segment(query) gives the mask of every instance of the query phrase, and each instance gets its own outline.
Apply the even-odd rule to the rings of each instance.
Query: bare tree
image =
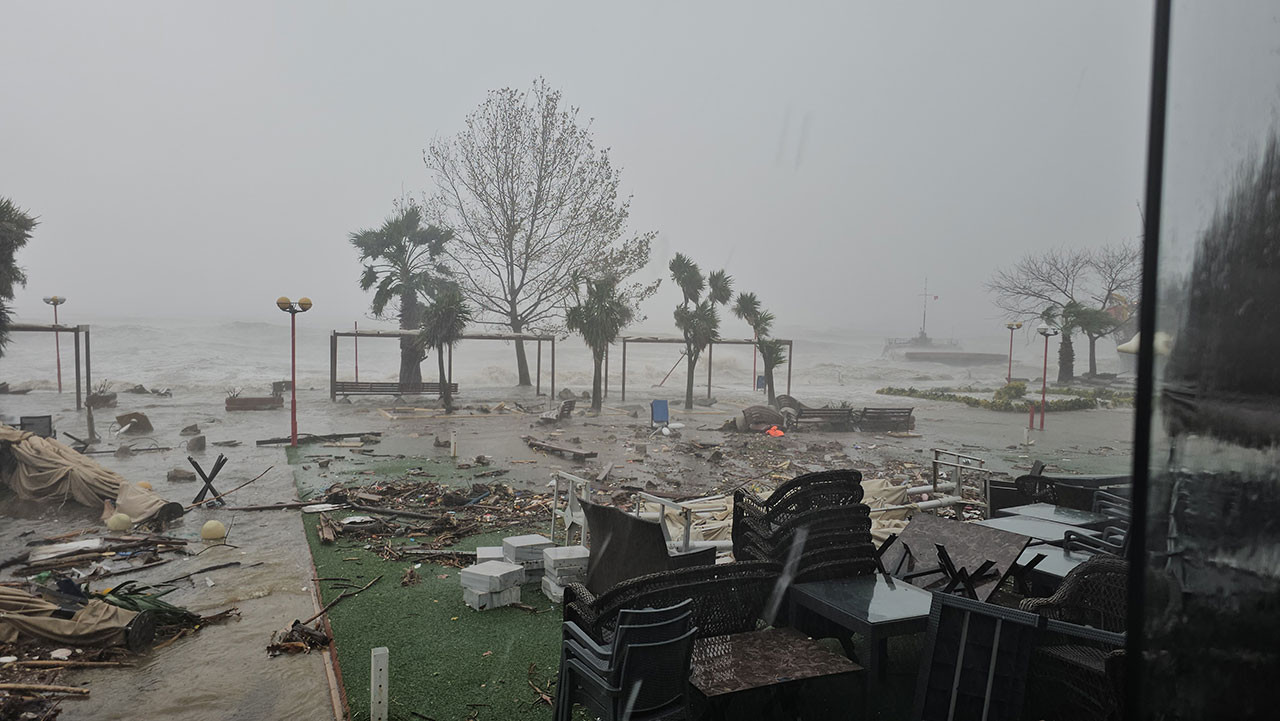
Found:
[[[438,188],[431,205],[434,215],[453,230],[458,240],[446,249],[454,261],[463,292],[479,311],[497,319],[514,332],[559,328],[572,301],[576,278],[609,276],[624,280],[648,264],[654,232],[626,236],[630,199],[618,199],[619,173],[610,163],[607,149],[594,146],[589,120],[580,123],[578,108],[561,106],[561,93],[539,78],[528,92],[507,88],[491,91],[485,101],[466,118],[466,129],[452,138],[431,143],[423,160],[436,177]],[[619,293],[633,309],[656,290],[657,284],[619,283]],[[516,340],[516,356],[520,386],[532,384],[524,344]]]
[[[1096,342],[1113,328],[1096,311],[1105,311],[1119,297],[1137,293],[1141,277],[1141,249],[1135,244],[1122,244],[1094,249],[1054,249],[1037,254],[1025,255],[1009,268],[999,269],[986,284],[987,290],[994,295],[996,305],[1010,317],[1017,319],[1051,319],[1059,325],[1062,332],[1059,353],[1058,383],[1069,383],[1074,377],[1074,359],[1073,336],[1078,330],[1089,338],[1090,374],[1096,373]]]

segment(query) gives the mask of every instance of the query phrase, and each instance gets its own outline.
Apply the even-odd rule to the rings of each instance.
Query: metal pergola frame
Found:
[[[74,349],[75,365],[76,409],[81,410],[83,397],[88,395],[92,389],[91,376],[90,325],[74,325],[76,326],[14,323],[9,326],[9,331],[18,332],[31,332],[74,333]],[[83,393],[82,397],[81,372],[81,348],[80,333],[84,333],[84,372]]]
[[[681,338],[645,336],[621,337],[622,358],[621,401],[626,402],[626,370],[627,348],[628,343],[642,343],[675,344],[684,345],[685,341]],[[720,339],[710,343],[707,348],[707,397],[710,398],[712,389],[713,351],[714,345],[756,345],[756,341],[749,339]],[[786,394],[790,395],[791,390],[791,373],[794,350],[793,340],[788,339],[776,339],[780,342],[786,344],[788,349]],[[755,378],[752,379],[753,391],[755,390]]]
[[[498,340],[507,341],[518,340],[537,342],[535,382],[535,395],[540,395],[541,380],[542,346],[543,341],[550,341],[550,394],[553,399],[555,395],[555,383],[556,339],[554,335],[546,334],[502,333],[471,333],[461,335],[461,340]],[[390,338],[417,337],[419,331],[409,330],[361,330],[343,331],[335,330],[331,332],[330,355],[330,388],[335,388],[337,381],[338,345],[338,337],[353,337]],[[447,354],[447,382],[452,384],[453,349],[449,346]]]

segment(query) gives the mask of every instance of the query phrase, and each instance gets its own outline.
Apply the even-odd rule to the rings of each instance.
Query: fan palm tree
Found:
[[[620,292],[617,277],[607,276],[594,280],[587,279],[583,283],[583,293],[575,287],[578,302],[566,312],[566,324],[568,329],[580,334],[592,352],[594,368],[593,373],[591,409],[598,413],[602,405],[602,366],[606,350],[617,338],[619,334],[634,318],[634,312]]]
[[[439,280],[448,276],[448,268],[439,260],[445,243],[452,238],[452,232],[429,224],[424,227],[422,208],[410,200],[398,206],[396,211],[377,229],[365,229],[350,234],[350,242],[359,251],[364,270],[360,279],[360,287],[365,290],[375,289],[371,307],[374,316],[385,317],[389,306],[395,302],[401,330],[417,329],[421,324],[422,298],[428,298]],[[399,382],[403,384],[421,384],[422,347],[413,337],[402,337]]]
[[[19,208],[8,198],[0,197],[0,356],[6,343],[9,323],[8,303],[14,296],[15,287],[25,286],[26,277],[23,271],[16,263],[16,252],[25,246],[38,222],[35,218]]]
[[[686,256],[678,252],[668,265],[673,279],[682,291],[682,303],[675,308],[674,319],[684,338],[687,369],[685,408],[690,411],[693,407],[693,392],[696,364],[701,352],[712,342],[719,339],[719,318],[718,307],[726,304],[732,297],[732,278],[723,270],[714,271],[704,278],[698,266]]]
[[[421,311],[421,328],[417,340],[417,346],[436,350],[442,399],[447,413],[453,411],[452,393],[445,367],[445,352],[459,342],[467,325],[471,322],[471,311],[460,288],[455,283],[446,283],[437,288],[431,299]]]

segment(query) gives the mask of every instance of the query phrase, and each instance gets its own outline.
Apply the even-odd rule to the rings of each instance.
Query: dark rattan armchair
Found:
[[[1023,600],[1021,610],[1036,613],[1051,620],[1032,659],[1029,677],[1028,711],[1037,719],[1113,719],[1122,716],[1123,633],[1126,622],[1128,563],[1120,558],[1099,554],[1069,572],[1056,594],[1047,598]]]

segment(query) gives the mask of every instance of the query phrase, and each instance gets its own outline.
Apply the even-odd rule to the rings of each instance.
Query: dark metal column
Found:
[[[80,330],[78,326],[74,333],[75,376],[76,390],[76,409],[80,410],[82,406],[81,372],[80,363]]]

